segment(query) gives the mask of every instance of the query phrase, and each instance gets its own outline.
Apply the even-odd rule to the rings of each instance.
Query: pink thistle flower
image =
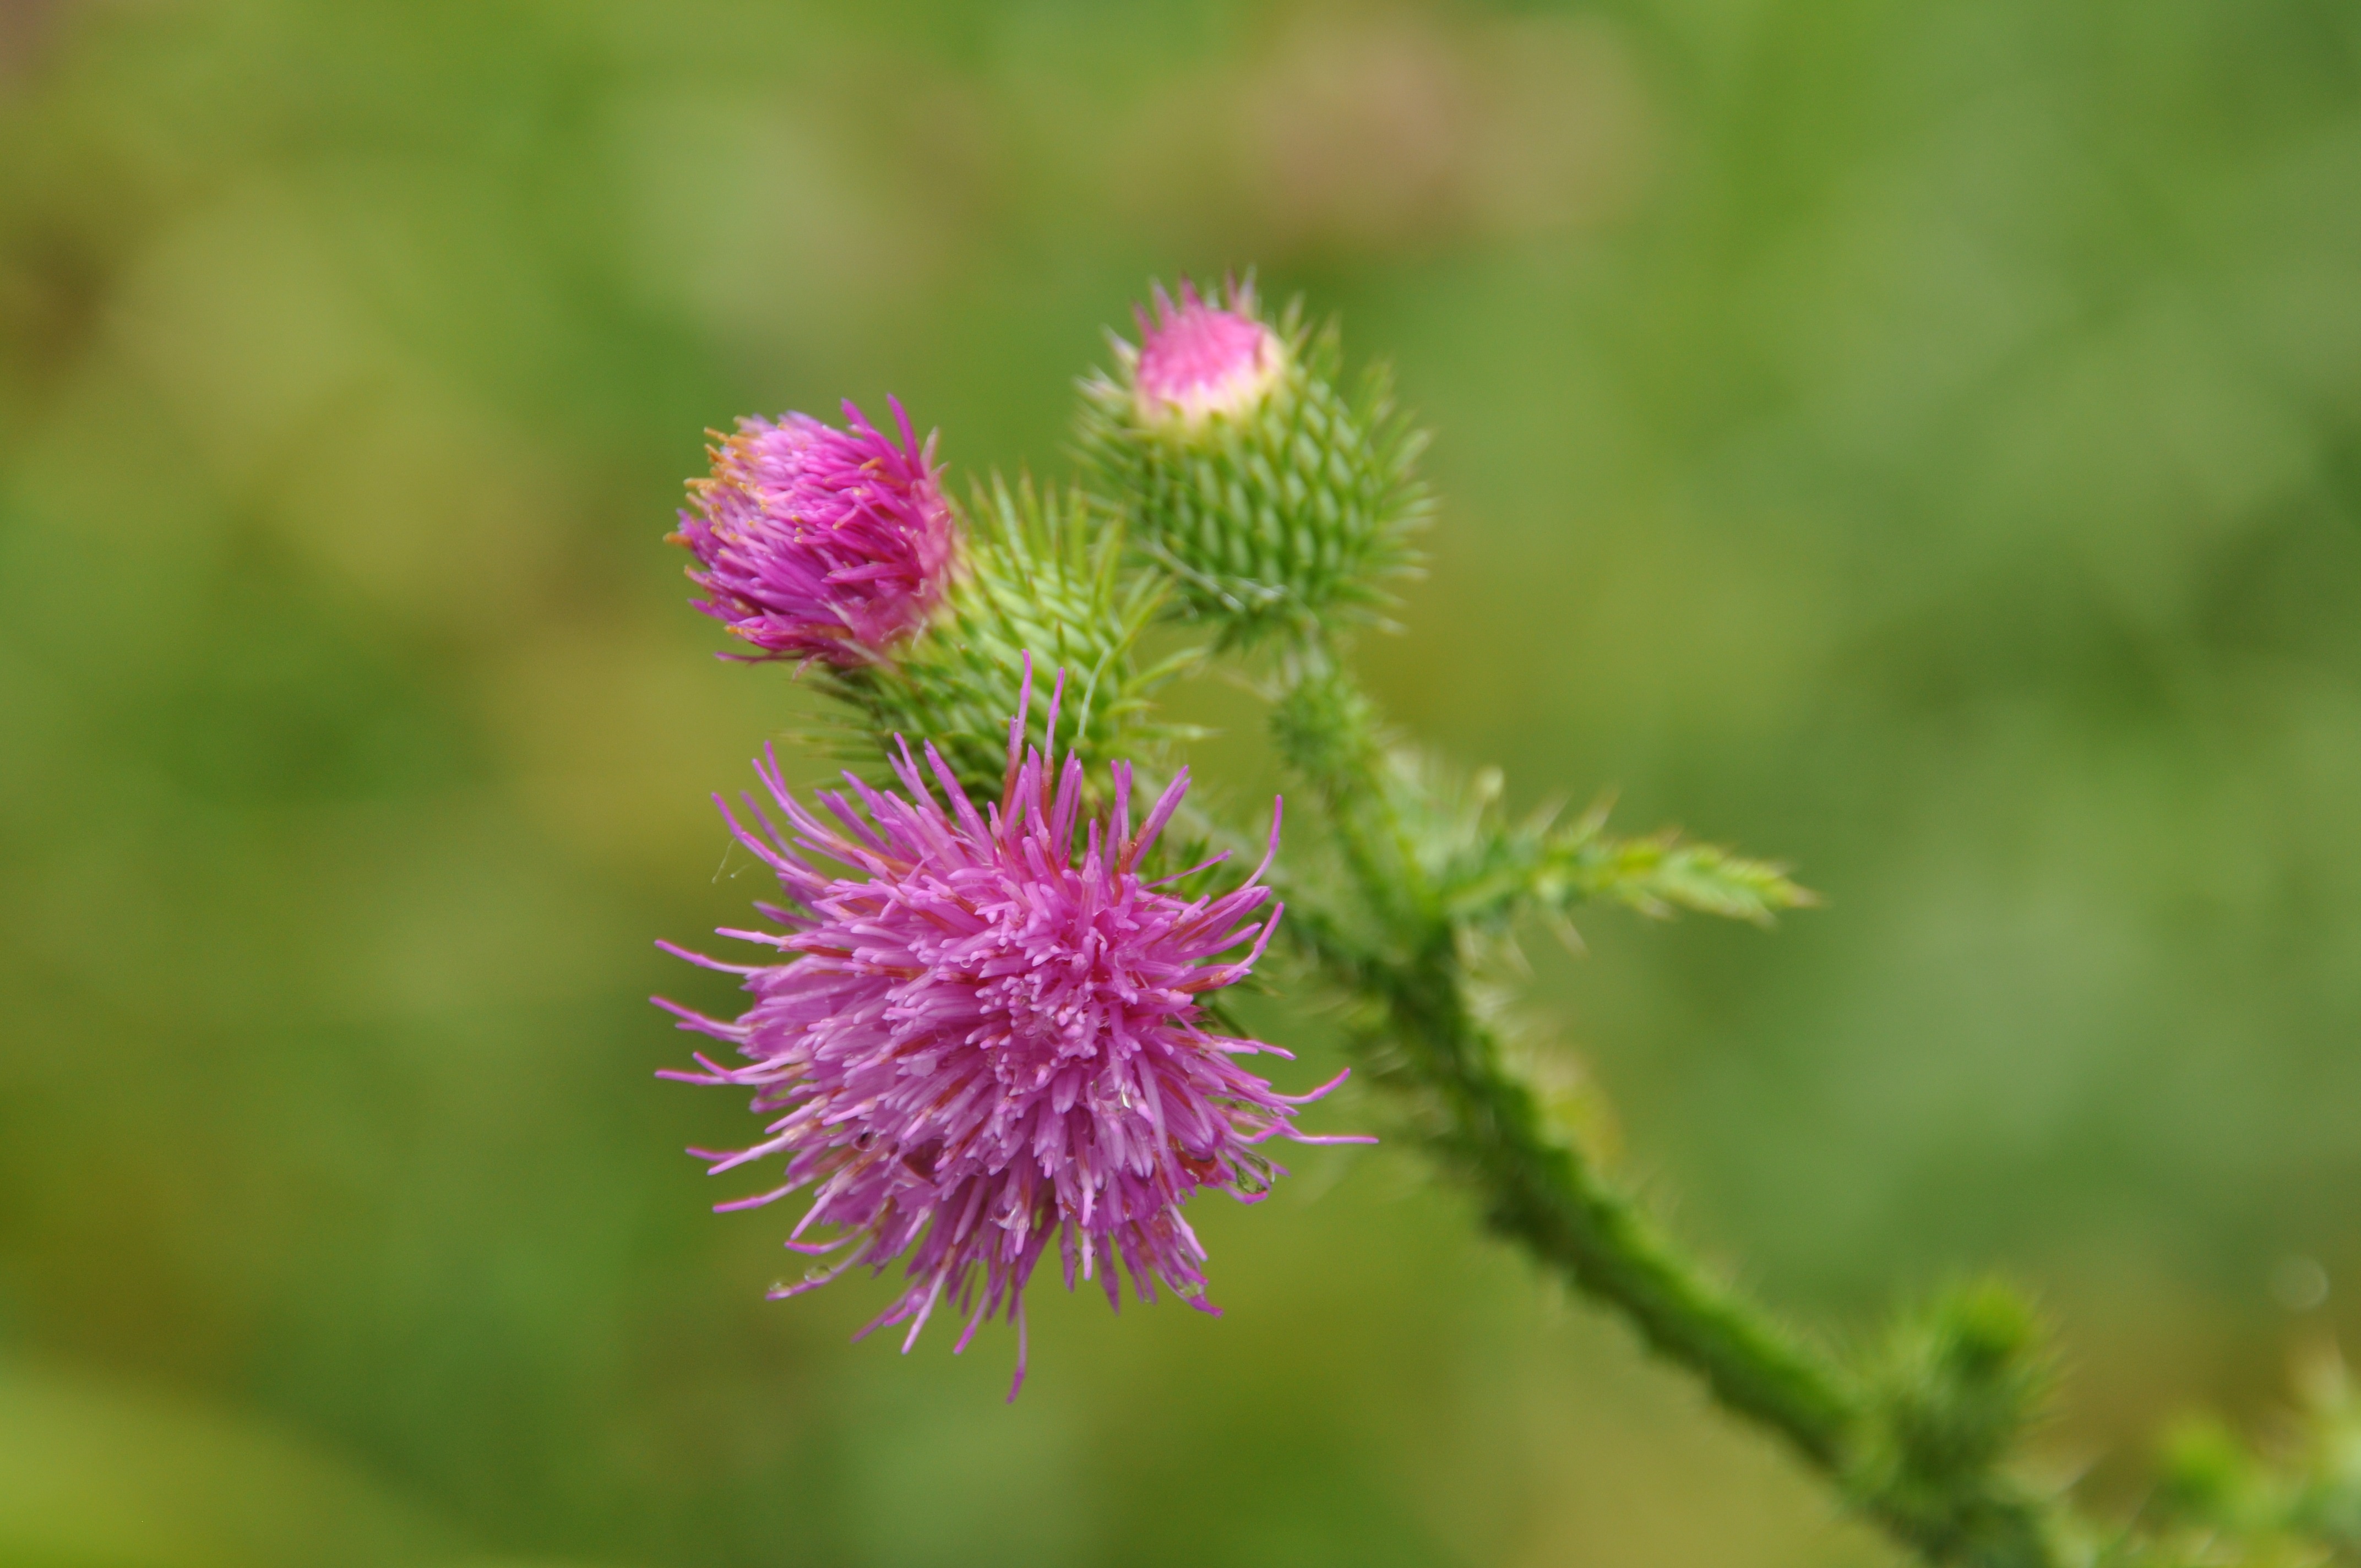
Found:
[[[738,432],[711,448],[711,476],[690,482],[691,503],[671,540],[691,548],[698,561],[687,575],[708,597],[691,602],[767,657],[818,658],[846,668],[873,658],[928,620],[945,595],[958,550],[952,513],[940,488],[932,436],[921,451],[899,402],[889,399],[901,438],[898,444],[870,425],[850,400],[843,405],[850,428],[841,431],[799,412],[776,422],[741,418]]]
[[[728,1022],[658,999],[686,1027],[733,1044],[751,1063],[661,1074],[691,1082],[752,1087],[768,1136],[737,1152],[692,1151],[719,1171],[779,1155],[786,1160],[783,1185],[717,1209],[750,1208],[817,1187],[785,1245],[802,1254],[842,1255],[770,1294],[780,1299],[818,1287],[858,1264],[883,1270],[906,1254],[907,1288],[868,1329],[906,1322],[905,1353],[945,1299],[965,1321],[956,1352],[997,1311],[1018,1326],[1014,1400],[1027,1365],[1022,1290],[1054,1238],[1068,1288],[1095,1276],[1119,1306],[1119,1262],[1141,1301],[1153,1301],[1159,1281],[1204,1311],[1203,1248],[1180,1210],[1200,1186],[1253,1202],[1281,1172],[1257,1146],[1277,1135],[1310,1143],[1369,1141],[1305,1137],[1290,1125],[1297,1107],[1327,1093],[1344,1076],[1302,1097],[1279,1094],[1234,1058],[1279,1047],[1206,1031],[1198,997],[1244,978],[1269,942],[1280,912],[1256,874],[1222,895],[1189,900],[1140,875],[1141,860],[1182,801],[1185,770],[1132,831],[1129,768],[1115,762],[1111,816],[1088,823],[1077,854],[1083,769],[1071,753],[1051,787],[1049,761],[1020,744],[1032,681],[1028,659],[1002,798],[980,815],[931,745],[923,769],[905,744],[895,768],[907,796],[847,779],[850,793],[817,792],[809,808],[790,795],[772,757],[757,766],[784,825],[747,796],[755,831],[722,803],[732,834],[777,874],[794,905],[757,906],[783,929],[720,932],[789,954],[780,964],[733,966],[660,943],[692,962],[741,975],[753,1005]],[[824,874],[813,856],[840,863],[850,874]]]
[[[1174,420],[1194,426],[1214,413],[1235,415],[1254,408],[1285,371],[1286,353],[1280,337],[1254,315],[1252,287],[1230,290],[1225,309],[1205,303],[1191,282],[1183,280],[1177,307],[1159,284],[1153,289],[1154,313],[1134,307],[1143,337],[1136,358],[1134,388],[1139,419],[1148,424]]]

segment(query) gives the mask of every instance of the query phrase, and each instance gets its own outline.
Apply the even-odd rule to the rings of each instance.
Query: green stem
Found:
[[[1773,1428],[1822,1469],[1839,1467],[1854,1408],[1847,1380],[1833,1364],[1773,1326],[1729,1289],[1686,1262],[1629,1199],[1609,1189],[1576,1154],[1552,1136],[1530,1087],[1500,1064],[1499,1041],[1467,1005],[1455,952],[1447,942],[1403,967],[1330,949],[1323,966],[1360,993],[1382,998],[1391,1037],[1406,1048],[1410,1076],[1444,1113],[1434,1145],[1486,1199],[1488,1223],[1560,1269],[1579,1288],[1619,1307],[1655,1351],[1698,1372],[1724,1404]]]
[[[1389,768],[1374,708],[1321,648],[1289,668],[1272,720],[1285,759],[1313,787],[1334,832],[1367,919],[1346,922],[1301,890],[1290,890],[1289,927],[1298,946],[1340,988],[1377,1004],[1385,1052],[1375,1075],[1409,1091],[1428,1110],[1435,1151],[1481,1194],[1489,1223],[1628,1319],[1653,1351],[1697,1374],[1723,1405],[1776,1432],[1899,1541],[1933,1562],[1971,1563],[1996,1568],[2055,1568],[2062,1560],[2052,1514],[1985,1468],[1930,1477],[1888,1466],[1875,1394],[1833,1356],[1794,1335],[1678,1252],[1631,1199],[1609,1187],[1575,1148],[1553,1135],[1531,1088],[1504,1062],[1501,1043],[1471,1000],[1456,921],[1417,853],[1417,836],[1404,808],[1404,783]]]

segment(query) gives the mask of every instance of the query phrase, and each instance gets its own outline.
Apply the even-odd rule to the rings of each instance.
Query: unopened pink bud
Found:
[[[765,657],[814,659],[849,668],[876,656],[928,621],[943,598],[958,554],[955,523],[932,462],[932,440],[921,450],[898,403],[891,401],[899,442],[873,428],[851,403],[844,404],[849,428],[840,430],[797,412],[773,422],[751,417],[713,450],[711,476],[690,484],[692,505],[673,537],[698,557],[688,576],[708,596],[695,604]]]
[[[1178,305],[1158,286],[1153,293],[1154,316],[1143,308],[1136,312],[1143,334],[1134,373],[1137,414],[1145,424],[1174,422],[1194,425],[1215,414],[1237,415],[1255,408],[1284,371],[1286,356],[1282,339],[1253,315],[1251,290],[1232,291],[1226,309],[1207,304],[1184,279]]]

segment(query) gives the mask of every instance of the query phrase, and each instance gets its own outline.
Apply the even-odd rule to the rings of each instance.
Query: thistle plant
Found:
[[[739,1151],[697,1151],[714,1169],[771,1172],[734,1210],[810,1194],[785,1245],[819,1260],[789,1297],[859,1266],[902,1269],[903,1288],[874,1326],[906,1324],[906,1351],[939,1308],[959,1316],[962,1350],[994,1315],[1014,1322],[1024,1378],[1023,1291],[1053,1245],[1064,1280],[1206,1303],[1206,1254],[1182,1211],[1206,1187],[1251,1202],[1284,1174],[1271,1144],[1359,1139],[1297,1125],[1309,1096],[1280,1095],[1246,1064],[1285,1050],[1229,1024],[1219,995],[1265,962],[1284,965],[1344,1018],[1354,1069],[1386,1091],[1382,1135],[1415,1142],[1472,1193],[1488,1225],[1631,1325],[1654,1353],[1694,1374],[1723,1409],[1780,1440],[1853,1510],[1927,1562],[2011,1568],[2317,1563],[2361,1557],[2361,1407],[2337,1372],[2316,1376],[2301,1439],[2273,1458],[2210,1426],[2174,1438],[2156,1496],[2130,1519],[2096,1519],[2022,1467],[2021,1444],[2053,1397],[2044,1323],[2018,1290],[1991,1279],[1962,1283],[1859,1336],[1800,1331],[1688,1257],[1590,1149],[1578,1112],[1509,1025],[1499,953],[1524,922],[1561,923],[1589,904],[1771,922],[1814,901],[1781,865],[1667,834],[1612,834],[1604,812],[1511,820],[1499,777],[1424,752],[1389,723],[1352,672],[1351,638],[1384,616],[1430,507],[1413,465],[1422,443],[1373,370],[1345,388],[1338,331],[1262,315],[1249,286],[1206,295],[1187,283],[1138,313],[1139,342],[1114,339],[1114,366],[1081,382],[1078,483],[1058,489],[989,477],[959,507],[895,405],[899,440],[789,415],[722,440],[682,522],[705,609],[765,659],[790,660],[833,701],[845,787],[798,800],[771,759],[757,765],[766,800],[721,806],[731,833],[781,881],[763,927],[721,933],[769,951],[743,965],[668,949],[740,977],[752,1003],[733,1019],[661,1003],[730,1049],[664,1076],[750,1091],[763,1133]],[[1261,693],[1290,799],[1287,834],[1189,800],[1188,729],[1158,716],[1163,683],[1217,663]],[[1151,661],[1142,639],[1160,620],[1176,626],[1183,652]]]

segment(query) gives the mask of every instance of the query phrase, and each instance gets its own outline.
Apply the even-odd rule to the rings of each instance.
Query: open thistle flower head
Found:
[[[1185,771],[1132,828],[1129,768],[1115,763],[1111,814],[1083,822],[1082,762],[1070,755],[1061,770],[1023,742],[1029,665],[1000,800],[980,814],[931,745],[923,764],[904,745],[895,769],[906,795],[873,789],[847,774],[848,789],[797,801],[771,762],[757,766],[777,815],[749,798],[747,817],[722,807],[738,839],[777,874],[793,903],[761,908],[779,929],[723,932],[785,954],[779,963],[732,966],[668,947],[692,961],[741,975],[753,1003],[736,1020],[719,1020],[658,999],[688,1027],[730,1044],[746,1059],[664,1076],[752,1089],[767,1135],[743,1150],[707,1154],[716,1172],[776,1157],[785,1162],[780,1186],[719,1208],[754,1207],[809,1188],[815,1196],[785,1245],[828,1261],[773,1295],[797,1295],[860,1264],[882,1270],[906,1255],[906,1288],[871,1328],[906,1322],[906,1352],[936,1308],[948,1302],[964,1321],[958,1350],[996,1312],[1018,1325],[1017,1386],[1025,1374],[1022,1291],[1053,1240],[1069,1286],[1096,1277],[1114,1304],[1126,1269],[1139,1299],[1153,1300],[1159,1282],[1204,1310],[1203,1248],[1180,1211],[1200,1186],[1253,1201],[1280,1171],[1257,1146],[1293,1129],[1295,1108],[1319,1095],[1279,1095],[1236,1058],[1278,1047],[1208,1031],[1199,998],[1245,977],[1268,943],[1280,913],[1256,874],[1221,895],[1188,899],[1143,875],[1142,861],[1183,799]]]
[[[890,399],[899,442],[873,428],[851,401],[843,406],[849,427],[840,430],[802,413],[740,420],[737,433],[717,439],[709,477],[690,481],[691,504],[673,538],[697,556],[687,576],[708,597],[692,602],[760,652],[748,657],[819,659],[844,668],[872,661],[928,621],[943,598],[957,556],[957,530],[933,460],[933,439],[921,450],[899,403]]]
[[[1205,302],[1191,281],[1183,280],[1178,304],[1158,284],[1153,291],[1153,310],[1135,309],[1142,336],[1134,367],[1134,392],[1141,422],[1151,425],[1167,422],[1195,426],[1213,414],[1240,415],[1256,407],[1285,372],[1287,355],[1285,341],[1255,314],[1251,285],[1229,289],[1224,308]]]

